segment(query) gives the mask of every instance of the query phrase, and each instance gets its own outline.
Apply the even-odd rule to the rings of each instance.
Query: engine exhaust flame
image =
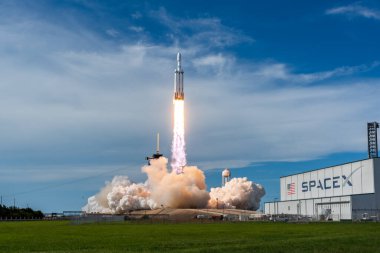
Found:
[[[187,162],[186,158],[185,141],[184,110],[184,100],[173,100],[174,108],[174,124],[173,129],[172,152],[172,157],[171,164],[172,170],[179,174],[183,173],[183,169]]]

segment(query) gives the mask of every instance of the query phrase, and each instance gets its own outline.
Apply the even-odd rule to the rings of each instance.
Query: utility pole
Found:
[[[15,205],[16,201],[14,196],[14,198],[13,201],[14,199],[13,203],[14,205],[13,206],[15,210],[16,206]]]
[[[3,200],[2,202],[3,198],[2,200],[2,194],[0,197],[0,204],[2,207],[3,204]]]

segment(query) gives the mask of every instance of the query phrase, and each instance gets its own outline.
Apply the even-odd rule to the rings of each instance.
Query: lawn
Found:
[[[169,224],[142,224],[125,222],[121,223],[91,224],[73,225],[68,222],[56,221],[43,221],[39,222],[0,222],[0,252],[132,252],[253,252],[346,252],[380,252],[380,223],[321,223],[299,224],[271,223],[213,223],[197,224],[191,223]]]

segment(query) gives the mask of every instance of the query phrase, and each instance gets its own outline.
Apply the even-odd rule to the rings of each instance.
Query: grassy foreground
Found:
[[[134,223],[92,224],[73,225],[68,222],[46,221],[42,222],[0,222],[0,253],[11,252],[225,252],[324,252],[372,252],[380,252],[380,223],[323,223],[301,224],[267,223],[222,223],[200,224],[138,224]]]

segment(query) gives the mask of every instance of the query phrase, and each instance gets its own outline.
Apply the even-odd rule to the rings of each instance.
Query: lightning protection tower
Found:
[[[373,158],[377,158],[378,156],[378,151],[377,132],[377,128],[379,128],[379,123],[375,122],[369,122],[371,123],[367,123],[368,144],[368,155],[370,159]]]

